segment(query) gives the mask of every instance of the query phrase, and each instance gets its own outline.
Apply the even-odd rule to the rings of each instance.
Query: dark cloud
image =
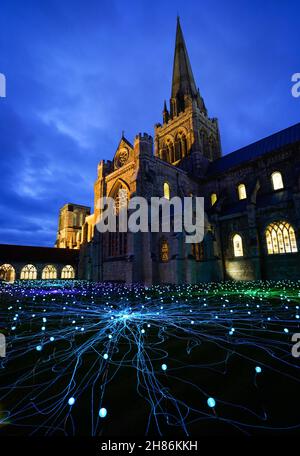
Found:
[[[0,99],[0,163],[1,181],[0,204],[0,242],[39,245],[54,245],[59,207],[68,201],[91,205],[93,200],[93,187],[98,160],[112,158],[123,129],[130,141],[139,130],[153,133],[153,124],[161,120],[162,101],[169,98],[172,68],[176,16],[179,12],[196,80],[211,115],[219,118],[224,154],[299,121],[299,99],[293,99],[290,93],[292,73],[299,72],[299,42],[297,34],[300,8],[298,2],[224,1],[207,2],[191,1],[107,1],[60,0],[26,1],[8,0],[1,3],[0,26],[0,71],[7,77],[7,99]]]

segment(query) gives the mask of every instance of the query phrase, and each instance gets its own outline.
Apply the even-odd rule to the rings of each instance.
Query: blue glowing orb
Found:
[[[262,371],[261,367],[257,366],[255,368],[256,373],[261,373]]]
[[[162,370],[165,371],[167,370],[167,365],[166,364],[162,364],[161,367]]]
[[[68,403],[70,406],[74,405],[75,401],[75,399],[76,398],[73,397],[69,398]]]
[[[214,398],[211,397],[207,399],[207,403],[210,408],[214,408],[216,404],[216,402]]]
[[[107,409],[105,408],[100,408],[99,413],[99,417],[101,418],[105,418],[107,415]]]

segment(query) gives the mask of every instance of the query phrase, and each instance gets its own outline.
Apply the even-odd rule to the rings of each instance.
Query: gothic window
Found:
[[[70,265],[67,265],[63,267],[61,274],[61,278],[64,279],[74,279],[75,277],[75,272],[74,268]]]
[[[187,140],[186,136],[184,132],[179,132],[176,138],[175,145],[175,154],[174,161],[176,161],[180,160],[186,156],[188,151],[187,148]]]
[[[174,154],[174,144],[170,138],[168,138],[166,142],[167,151],[168,159],[167,161],[170,163],[174,162],[175,159]]]
[[[0,266],[0,281],[2,280],[8,282],[13,282],[15,279],[15,270],[12,265],[8,264],[4,264]]]
[[[277,172],[272,173],[271,177],[272,179],[273,189],[276,190],[283,189],[284,187],[283,183],[282,174],[280,172],[276,171]]]
[[[233,245],[233,252],[235,257],[242,257],[243,255],[243,243],[242,238],[239,234],[235,234],[232,239]]]
[[[48,265],[46,266],[45,266],[42,272],[42,279],[56,279],[57,277],[57,272],[56,268],[52,265]]]
[[[204,257],[204,245],[203,241],[200,243],[193,243],[192,246],[192,255],[196,261],[203,261]]]
[[[239,200],[242,200],[247,198],[246,188],[244,184],[239,184],[238,187],[238,196]]]
[[[217,199],[217,195],[216,193],[212,193],[211,196],[211,206],[212,206],[216,203]]]
[[[128,205],[128,198],[129,200],[128,190],[125,186],[120,183],[115,190],[110,196],[115,199],[115,212],[117,216],[116,219],[116,232],[108,232],[104,234],[104,253],[106,257],[114,257],[123,256],[127,254],[127,241],[128,241],[126,232],[119,232],[119,214],[122,209],[126,209]]]
[[[161,241],[160,250],[160,260],[163,262],[168,262],[169,260],[169,246],[168,241],[164,239],[164,240]]]
[[[285,221],[271,223],[267,228],[265,234],[266,238],[267,250],[268,254],[274,254],[293,253],[298,251],[297,247],[297,243],[294,229],[289,223]]]
[[[163,188],[164,194],[164,198],[167,198],[165,199],[170,200],[170,187],[168,183],[166,182],[164,182]]]
[[[21,271],[20,279],[29,280],[33,280],[37,279],[37,270],[35,266],[31,264],[27,264],[29,265],[24,266]]]

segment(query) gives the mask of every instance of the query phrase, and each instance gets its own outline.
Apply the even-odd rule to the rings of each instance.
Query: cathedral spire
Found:
[[[174,58],[173,69],[172,88],[171,97],[174,98],[178,96],[182,96],[186,95],[195,96],[197,95],[197,91],[186,46],[181,27],[179,17],[177,17],[176,37]]]

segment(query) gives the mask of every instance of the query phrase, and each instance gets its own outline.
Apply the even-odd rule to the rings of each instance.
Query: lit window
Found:
[[[242,238],[239,234],[235,234],[232,239],[233,245],[234,256],[237,257],[242,257],[243,255],[243,247]]]
[[[45,266],[42,272],[42,279],[56,279],[57,277],[57,273],[56,268],[52,265],[48,265],[46,266]]]
[[[4,264],[0,266],[0,280],[2,280],[8,282],[14,282],[15,278],[15,270],[12,265],[8,264]]]
[[[160,254],[160,258],[162,262],[166,262],[169,261],[169,245],[167,241],[165,240],[164,239],[161,243]]]
[[[21,271],[20,279],[29,280],[33,280],[37,279],[37,270],[35,266],[31,264],[27,264],[29,265],[24,266]]]
[[[216,193],[212,193],[211,196],[211,204],[212,206],[216,203],[217,199],[217,195]]]
[[[274,172],[271,177],[272,179],[273,189],[276,190],[283,189],[284,187],[281,173],[277,171],[278,172]]]
[[[238,194],[239,200],[242,200],[247,198],[246,188],[244,184],[240,184],[238,187]]]
[[[75,273],[74,268],[70,265],[66,265],[62,270],[61,274],[61,278],[64,279],[74,279],[75,277]]]
[[[267,248],[268,254],[293,253],[298,251],[297,246],[296,238],[294,229],[288,222],[282,221],[283,222],[271,223],[267,228],[265,234],[266,238]]]
[[[168,183],[166,182],[165,182],[163,187],[164,193],[164,198],[167,198],[165,199],[170,200],[170,187]]]

